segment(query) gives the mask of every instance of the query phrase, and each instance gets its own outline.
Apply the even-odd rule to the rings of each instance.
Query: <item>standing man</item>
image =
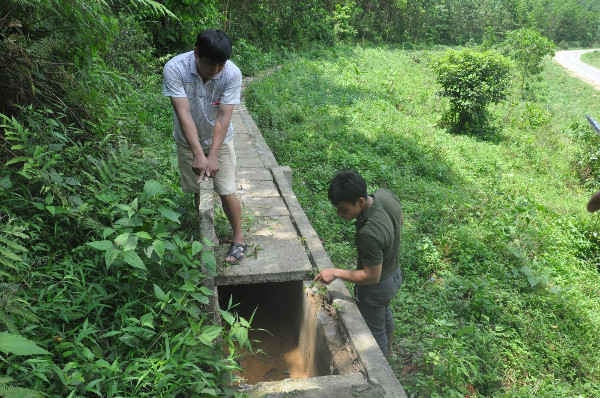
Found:
[[[351,170],[345,170],[337,173],[330,184],[328,195],[330,202],[336,207],[338,215],[347,220],[356,219],[356,233],[355,238],[358,254],[357,266],[355,270],[348,270],[336,268],[323,269],[314,279],[329,283],[337,278],[355,283],[355,298],[361,313],[384,355],[389,356],[391,352],[391,345],[394,329],[394,320],[389,304],[401,285],[402,277],[398,262],[398,256],[402,223],[402,209],[398,198],[388,189],[379,189],[372,195],[368,195],[365,181],[360,174]]]
[[[241,230],[241,204],[236,195],[236,158],[233,143],[233,129],[231,125],[233,106],[240,103],[241,85],[241,73],[238,67],[229,60],[232,50],[231,40],[222,30],[207,30],[198,34],[194,50],[176,56],[165,64],[163,75],[163,95],[170,97],[174,112],[174,138],[177,145],[177,154],[182,188],[184,192],[194,192],[196,206],[199,200],[199,183],[201,179],[214,178],[214,189],[219,195],[233,232],[233,240],[226,257],[227,263],[237,263],[244,257],[246,249]]]

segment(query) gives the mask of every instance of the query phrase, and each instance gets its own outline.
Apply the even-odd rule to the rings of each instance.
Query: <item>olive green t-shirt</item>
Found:
[[[398,256],[402,223],[402,209],[398,198],[390,191],[386,189],[379,189],[372,195],[373,201],[371,206],[363,211],[356,221],[356,234],[355,238],[358,254],[358,270],[364,267],[382,265],[382,272],[380,280],[383,280],[398,268]]]

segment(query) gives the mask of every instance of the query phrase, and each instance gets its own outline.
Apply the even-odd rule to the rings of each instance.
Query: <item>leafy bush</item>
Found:
[[[437,75],[437,80],[442,87],[441,94],[449,98],[450,102],[450,109],[443,118],[444,123],[455,129],[473,131],[478,130],[487,125],[487,113],[486,108],[488,104],[498,102],[506,97],[510,83],[510,61],[494,51],[477,52],[469,49],[459,50],[450,50],[434,63],[434,69]]]
[[[540,73],[543,67],[543,62],[546,56],[553,55],[556,47],[553,42],[535,30],[527,28],[511,31],[506,34],[506,38],[502,46],[504,54],[513,59],[521,75],[522,81],[521,89],[524,89],[529,78]]]

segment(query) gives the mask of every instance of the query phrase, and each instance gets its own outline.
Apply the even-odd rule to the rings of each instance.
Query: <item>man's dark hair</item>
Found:
[[[342,202],[356,203],[360,197],[367,198],[367,186],[365,181],[359,173],[353,170],[342,170],[337,172],[331,181],[329,186],[328,197],[330,201],[334,206]]]
[[[195,45],[199,57],[203,57],[216,64],[223,64],[231,57],[232,49],[232,44],[230,39],[222,30],[209,29],[198,34]]]

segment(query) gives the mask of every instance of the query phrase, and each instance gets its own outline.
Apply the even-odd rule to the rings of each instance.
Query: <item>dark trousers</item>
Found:
[[[394,322],[392,313],[389,304],[401,286],[402,278],[400,267],[385,279],[374,285],[355,285],[355,298],[359,309],[373,335],[384,355],[388,356],[391,354],[390,347],[394,332]]]

